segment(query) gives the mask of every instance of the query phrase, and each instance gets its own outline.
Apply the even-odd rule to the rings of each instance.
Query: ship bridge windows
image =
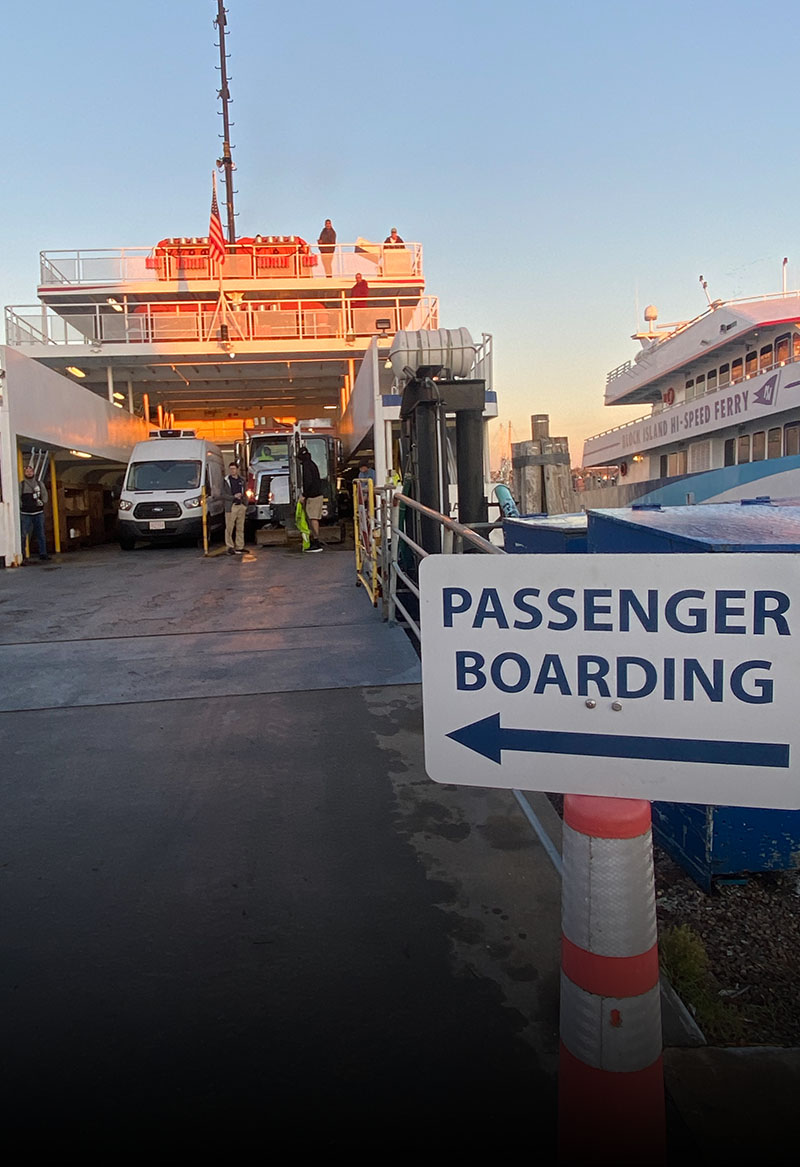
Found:
[[[745,359],[745,377],[751,377],[757,372],[758,366],[758,353],[754,350],[746,354]]]
[[[779,365],[784,365],[790,360],[790,338],[789,334],[784,334],[776,339],[775,344],[775,362]]]
[[[780,427],[775,427],[768,430],[767,447],[767,458],[770,459],[780,457],[782,452],[782,431]]]
[[[773,348],[771,344],[762,346],[759,352],[759,370],[763,371],[771,368],[773,361]]]
[[[742,358],[736,358],[731,365],[731,382],[736,383],[742,381],[744,377],[743,360]]]

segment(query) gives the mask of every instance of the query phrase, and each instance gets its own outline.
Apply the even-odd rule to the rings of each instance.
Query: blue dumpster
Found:
[[[795,501],[773,504],[769,500],[758,499],[741,502],[673,507],[646,506],[593,511],[589,515],[587,539],[589,553],[644,554],[710,552],[800,552],[800,505]],[[730,878],[751,872],[792,870],[800,866],[800,811],[653,802],[653,831],[658,843],[706,890],[715,878]]]
[[[587,517],[584,512],[554,516],[534,515],[505,518],[503,522],[505,552],[550,554],[567,553],[585,553],[587,549]]]

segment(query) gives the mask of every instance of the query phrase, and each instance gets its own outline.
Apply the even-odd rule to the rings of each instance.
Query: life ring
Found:
[[[674,388],[670,387],[664,392],[663,396],[663,400],[666,405],[670,406],[674,403],[675,397],[675,393]]]
[[[628,465],[626,461],[621,461],[619,468],[620,476],[625,477],[628,472]]]

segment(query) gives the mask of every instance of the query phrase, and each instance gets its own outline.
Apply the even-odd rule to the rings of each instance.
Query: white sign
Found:
[[[800,809],[800,558],[790,554],[703,554],[687,555],[584,555],[430,556],[420,564],[422,659],[426,768],[431,779],[444,783],[757,807]]]

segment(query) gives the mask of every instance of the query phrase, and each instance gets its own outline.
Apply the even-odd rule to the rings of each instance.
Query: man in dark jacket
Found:
[[[225,512],[225,538],[228,555],[242,555],[244,551],[244,525],[247,508],[245,498],[245,482],[240,476],[237,463],[233,462],[229,464],[229,473],[223,480],[223,496]]]
[[[351,304],[353,309],[361,309],[367,307],[368,285],[360,272],[355,275],[356,282],[350,290]]]
[[[305,510],[309,525],[311,536],[310,546],[306,550],[310,552],[319,552],[323,550],[319,537],[319,523],[322,516],[324,499],[321,479],[318,467],[312,459],[309,450],[305,446],[300,449],[298,456],[301,473],[301,488],[302,494],[300,500]]]
[[[47,552],[45,536],[44,507],[48,500],[48,492],[43,482],[36,477],[33,466],[27,465],[24,470],[24,477],[19,485],[22,547],[23,558],[26,554],[26,541],[30,535],[35,535],[40,560],[48,560],[50,557]]]
[[[323,265],[326,273],[326,277],[330,278],[332,274],[332,266],[336,240],[337,236],[330,219],[326,219],[323,227],[318,238],[318,243]]]

